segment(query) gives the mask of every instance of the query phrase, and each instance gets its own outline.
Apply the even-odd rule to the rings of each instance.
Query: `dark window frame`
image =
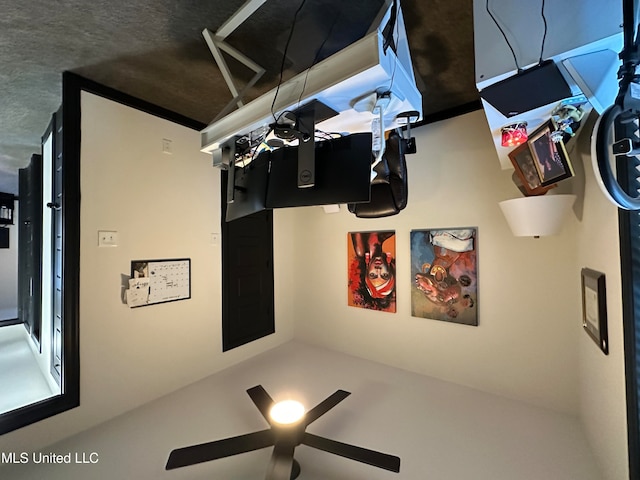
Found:
[[[619,227],[622,291],[623,313],[623,332],[626,390],[628,446],[629,478],[634,479],[640,478],[640,336],[640,212],[619,209]],[[637,167],[640,165],[640,160],[636,157],[619,157],[617,164],[617,177],[620,183],[627,192],[637,192],[640,185]],[[617,136],[625,133],[627,137],[629,132],[617,132]]]

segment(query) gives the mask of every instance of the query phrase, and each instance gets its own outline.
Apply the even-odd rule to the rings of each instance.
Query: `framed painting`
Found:
[[[452,228],[446,229],[412,230],[410,236],[412,289],[411,294],[411,302],[412,316],[475,326],[478,324],[477,265],[477,228]]]
[[[396,264],[395,231],[377,231],[373,232],[351,232],[347,234],[348,267],[348,306],[396,313]]]
[[[608,354],[608,338],[607,317],[606,298],[605,275],[601,273],[584,267],[581,272],[582,296],[583,327],[586,332],[600,348],[606,356]]]
[[[556,131],[553,121],[549,120],[530,135],[527,143],[530,149],[538,175],[540,179],[540,185],[544,187],[565,179],[572,177],[574,175],[572,166],[564,145],[563,141],[555,142],[552,139],[552,133]]]
[[[546,186],[542,186],[541,182],[529,145],[524,143],[509,153],[508,155],[514,167],[515,172],[521,183],[526,195],[530,196],[541,195],[545,193],[556,186],[556,184]]]

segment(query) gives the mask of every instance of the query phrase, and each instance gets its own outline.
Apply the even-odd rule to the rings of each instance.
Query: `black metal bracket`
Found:
[[[297,184],[298,188],[309,188],[315,186],[315,106],[300,111],[297,117],[297,126],[296,130],[300,132],[298,152],[298,167]]]
[[[272,124],[271,126],[276,136],[286,140],[298,139],[298,161],[297,184],[298,188],[312,188],[315,184],[315,130],[316,124],[339,114],[330,107],[323,103],[317,100],[312,101],[292,112],[285,112],[294,116],[295,122],[293,125],[284,123],[280,124],[276,123]]]
[[[406,118],[406,129],[402,131],[402,134],[404,146],[403,154],[415,154],[417,151],[416,143],[415,142],[415,138],[411,136],[411,122],[413,117],[416,121],[420,115],[418,111],[406,111],[408,112],[403,112],[397,115],[396,118]]]
[[[227,203],[233,203],[235,199],[235,171],[236,139],[236,136],[222,145],[220,149],[221,151],[221,158],[220,162],[224,169],[228,170],[226,199]]]

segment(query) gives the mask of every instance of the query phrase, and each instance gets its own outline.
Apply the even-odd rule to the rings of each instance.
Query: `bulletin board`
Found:
[[[180,259],[144,260],[135,260],[131,262],[131,272],[130,289],[136,289],[138,294],[135,302],[128,305],[132,307],[144,306],[187,299],[191,298],[191,285],[190,266],[191,262],[189,258]]]

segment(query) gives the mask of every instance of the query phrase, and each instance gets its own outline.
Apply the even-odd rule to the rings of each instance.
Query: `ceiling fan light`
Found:
[[[291,425],[297,423],[305,417],[305,408],[301,403],[294,400],[286,400],[277,403],[272,407],[269,413],[270,418],[275,422],[282,425]]]
[[[527,127],[527,122],[520,122],[502,127],[501,131],[502,137],[501,145],[505,147],[515,147],[520,145],[524,143],[528,140]]]

